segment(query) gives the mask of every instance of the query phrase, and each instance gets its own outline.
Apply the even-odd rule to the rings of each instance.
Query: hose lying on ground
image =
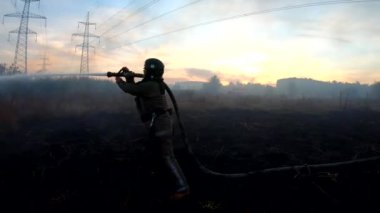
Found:
[[[170,98],[174,108],[181,134],[181,138],[185,145],[186,150],[200,171],[205,174],[225,178],[244,178],[262,175],[283,174],[287,174],[297,176],[302,172],[306,171],[307,175],[317,173],[328,170],[340,171],[357,168],[366,168],[378,166],[380,165],[380,156],[376,156],[368,158],[359,159],[355,160],[338,162],[321,164],[305,165],[289,166],[273,168],[251,171],[240,173],[223,173],[214,171],[209,169],[202,164],[195,155],[189,143],[185,128],[181,119],[178,106],[175,97],[173,93],[167,84],[163,82],[165,88]]]

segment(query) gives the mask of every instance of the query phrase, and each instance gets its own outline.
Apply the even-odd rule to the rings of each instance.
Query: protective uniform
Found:
[[[173,122],[171,118],[171,110],[169,107],[166,99],[162,76],[164,67],[161,61],[157,59],[147,59],[145,62],[144,72],[145,76],[142,81],[135,83],[134,78],[133,77],[127,78],[126,82],[119,78],[116,79],[118,85],[123,91],[132,95],[136,96],[135,101],[142,120],[149,132],[150,139],[152,140],[152,144],[151,144],[158,153],[167,172],[171,179],[175,179],[175,193],[189,192],[189,188],[185,177],[174,155],[172,143],[173,129]]]

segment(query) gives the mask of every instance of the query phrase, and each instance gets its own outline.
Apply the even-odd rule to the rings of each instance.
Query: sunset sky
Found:
[[[91,45],[96,46],[96,51],[90,51],[90,72],[118,71],[124,65],[137,72],[141,72],[144,60],[153,56],[160,59],[166,64],[165,79],[171,82],[188,80],[205,81],[215,74],[225,83],[239,81],[245,83],[250,82],[266,84],[275,84],[277,79],[292,77],[307,78],[326,81],[373,83],[380,80],[380,61],[378,57],[380,53],[380,1],[371,1],[355,2],[348,0],[339,1],[303,0],[152,0],[41,0],[40,4],[32,2],[30,11],[47,17],[47,28],[42,20],[30,20],[29,27],[38,33],[38,39],[31,35],[29,41],[29,73],[34,73],[41,69],[42,58],[45,54],[49,60],[48,70],[52,73],[79,73],[81,48],[75,50],[75,46],[83,41],[81,37],[72,37],[72,33],[83,33],[83,25],[78,27],[78,21],[84,21],[88,10],[90,14],[90,21],[97,23],[97,28],[91,27],[91,33],[101,36],[100,41],[91,38]],[[8,42],[8,31],[18,29],[19,18],[5,18],[0,33],[0,63],[12,64],[17,37],[13,34]],[[3,15],[23,10],[24,1],[19,0],[1,0],[0,5],[0,14]],[[320,2],[326,5],[296,8],[292,6],[310,4]],[[333,2],[347,2],[343,4],[329,4]],[[227,17],[236,17],[223,21]],[[243,14],[248,16],[237,17]]]

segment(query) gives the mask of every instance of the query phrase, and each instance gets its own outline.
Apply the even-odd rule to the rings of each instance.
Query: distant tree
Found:
[[[211,77],[208,82],[204,84],[202,89],[204,92],[211,93],[218,93],[222,87],[222,85],[218,76],[215,75]]]
[[[275,89],[271,86],[267,85],[269,86],[265,86],[264,95],[267,96],[273,96]]]
[[[181,85],[177,83],[176,83],[172,86],[172,90],[181,90]]]
[[[370,90],[373,97],[377,99],[380,99],[380,82],[378,82],[374,83],[372,86],[371,84]]]
[[[289,82],[287,86],[287,92],[288,96],[293,98],[296,97],[297,89],[297,87],[294,81],[293,80],[289,81]]]
[[[7,70],[8,72],[8,74],[22,74],[21,70],[15,65],[13,64],[9,66]]]
[[[7,70],[7,67],[5,63],[1,64],[0,65],[0,75],[5,75]]]

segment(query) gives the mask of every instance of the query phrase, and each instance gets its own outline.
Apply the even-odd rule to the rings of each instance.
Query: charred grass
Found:
[[[243,180],[222,180],[200,174],[190,162],[176,128],[175,152],[190,182],[192,194],[181,202],[171,202],[167,200],[167,184],[153,166],[145,148],[145,131],[134,108],[133,98],[121,92],[112,82],[89,79],[30,79],[0,82],[0,206],[1,212],[139,212],[150,211],[211,212],[379,212],[377,201],[380,197],[379,170],[348,171],[344,173],[328,173],[305,178],[276,176]],[[203,95],[198,93],[175,91],[191,145],[196,155],[205,166],[218,172],[231,173],[285,166],[343,161],[378,155],[380,148],[380,113],[376,109],[376,103],[353,102],[349,107],[341,108],[336,100],[289,100],[284,97],[268,97],[216,95]]]

